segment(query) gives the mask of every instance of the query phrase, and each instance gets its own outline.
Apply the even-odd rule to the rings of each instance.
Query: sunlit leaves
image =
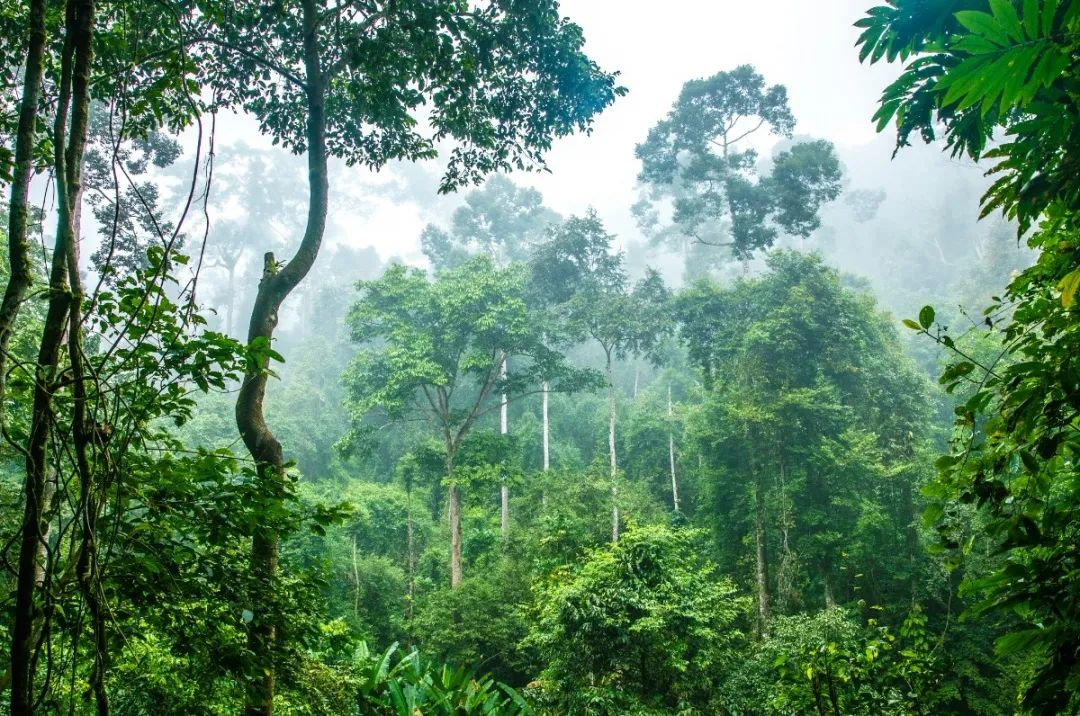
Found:
[[[1061,300],[1063,307],[1067,309],[1071,307],[1080,284],[1080,268],[1069,273],[1059,282],[1058,287],[1061,292]]]
[[[775,634],[763,644],[761,659],[770,661],[778,681],[771,689],[772,707],[778,713],[813,713],[823,694],[843,713],[906,713],[933,705],[941,694],[935,693],[940,671],[940,657],[935,658],[935,640],[926,627],[927,620],[920,608],[914,607],[896,632],[870,618],[865,625],[843,610],[834,608],[811,615],[801,615],[778,619]]]

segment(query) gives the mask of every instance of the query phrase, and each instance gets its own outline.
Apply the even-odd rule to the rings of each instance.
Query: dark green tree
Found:
[[[708,709],[715,678],[739,640],[738,620],[748,605],[729,580],[717,574],[715,566],[701,559],[695,545],[700,535],[690,530],[654,526],[629,529],[618,543],[591,551],[580,565],[555,571],[542,585],[535,623],[530,638],[540,651],[547,665],[539,680],[542,703],[556,713],[588,712],[601,714],[660,713]]]
[[[824,140],[800,142],[773,156],[767,168],[761,169],[758,153],[748,145],[750,138],[765,130],[784,138],[792,136],[796,121],[788,105],[787,91],[782,85],[767,86],[763,77],[747,64],[728,72],[721,72],[710,78],[688,81],[667,117],[654,126],[635,152],[642,166],[639,178],[648,195],[637,208],[641,225],[659,238],[673,234],[706,245],[728,247],[736,258],[748,259],[755,251],[770,247],[780,233],[806,238],[820,226],[819,209],[840,195],[842,171],[832,145]],[[660,200],[671,201],[670,227],[666,227],[655,205]]]
[[[531,315],[525,299],[524,275],[519,265],[497,270],[487,256],[477,256],[458,268],[440,273],[432,283],[422,271],[394,265],[378,280],[359,283],[363,295],[348,316],[353,339],[365,345],[345,375],[352,415],[358,424],[374,410],[392,422],[419,418],[430,422],[442,447],[449,502],[451,587],[458,587],[462,578],[461,504],[458,487],[470,472],[459,465],[458,455],[480,418],[501,406],[491,398],[503,392],[515,401],[536,392],[543,381],[553,382],[556,390],[575,390],[595,382],[590,372],[568,367],[563,356],[548,347],[548,338]],[[506,359],[516,359],[518,367],[512,374],[502,370]]]
[[[876,604],[918,597],[911,585],[920,583],[911,571],[921,548],[915,532],[915,496],[921,474],[913,456],[926,445],[927,387],[868,298],[843,289],[838,276],[815,257],[786,251],[769,256],[770,271],[763,278],[724,288],[701,281],[678,296],[676,310],[691,360],[699,364],[709,393],[688,418],[690,435],[707,466],[699,512],[712,514],[725,566],[743,561],[742,545],[750,544],[759,631],[767,635],[773,610],[788,613],[866,598]],[[887,569],[881,566],[883,553],[895,560]],[[874,528],[883,512],[890,522]]]
[[[618,541],[620,524],[616,443],[617,397],[613,362],[631,355],[657,358],[659,347],[672,326],[667,314],[668,290],[659,274],[651,271],[635,285],[631,285],[623,267],[623,255],[612,251],[613,236],[607,233],[595,212],[590,211],[585,217],[572,217],[551,232],[547,241],[535,250],[532,261],[532,289],[542,302],[553,307],[567,335],[578,341],[591,340],[603,350],[608,393],[608,448],[612,502],[612,541]]]

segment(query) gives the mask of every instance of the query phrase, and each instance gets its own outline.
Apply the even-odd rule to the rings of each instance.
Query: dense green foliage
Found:
[[[984,215],[999,209],[1019,222],[1021,235],[1039,255],[1036,264],[1019,274],[985,311],[986,342],[999,347],[993,354],[974,354],[968,347],[978,339],[958,336],[937,322],[934,308],[927,306],[908,326],[947,347],[956,357],[940,377],[947,390],[962,395],[951,452],[938,461],[939,476],[927,493],[935,499],[926,520],[937,525],[943,547],[957,551],[957,563],[965,566],[966,590],[979,598],[971,613],[1015,620],[1013,630],[998,641],[998,654],[1025,656],[1032,664],[1025,683],[1024,704],[1047,712],[1076,713],[1080,673],[1078,613],[1075,588],[1077,531],[1080,523],[1077,507],[1076,438],[1080,408],[1076,392],[1078,324],[1075,297],[1080,280],[1075,244],[1078,227],[1075,174],[1077,117],[1075,47],[1080,11],[1078,3],[1034,0],[1022,3],[910,3],[875,8],[863,23],[863,57],[912,58],[900,79],[885,91],[879,115],[883,125],[896,116],[901,146],[914,130],[931,139],[935,120],[942,122],[952,151],[996,160],[991,173],[998,177],[982,201]],[[986,566],[966,559],[976,543],[984,543],[1000,557]],[[973,526],[965,516],[973,504],[979,516]],[[1006,140],[991,144],[997,129],[1005,129]]]
[[[982,314],[928,306],[903,323],[918,336],[909,344],[866,280],[834,268],[848,240],[836,200],[870,229],[885,193],[846,189],[846,170],[829,141],[797,138],[787,92],[747,65],[689,82],[636,150],[641,201],[632,209],[646,240],[683,251],[686,284],[646,265],[644,248],[610,232],[595,209],[564,218],[501,172],[541,167],[556,138],[590,130],[595,116],[625,92],[583,52],[584,36],[553,1],[44,2],[0,2],[0,173],[8,190],[0,315],[0,621],[2,713],[334,715],[988,714],[1080,713],[1079,484],[1080,386],[1076,59],[1080,4],[1066,0],[889,0],[858,21],[861,59],[906,63],[878,108],[879,130],[895,119],[901,148],[913,134],[994,166],[982,211],[1004,216],[975,240],[979,261],[956,268],[938,242],[957,227],[945,211],[926,232],[945,266],[888,301],[905,302],[945,275],[949,300],[966,305],[997,292]],[[439,175],[412,166],[425,199],[488,179],[416,236],[426,268],[324,238],[351,172],[435,158],[442,151]],[[307,173],[254,144],[214,148],[215,113],[245,111],[272,142],[303,158]],[[1014,229],[1032,251],[1028,264],[991,247]],[[57,189],[47,212],[33,209],[28,197],[46,175]],[[767,159],[758,154],[766,133],[778,140]],[[250,308],[246,342],[233,338]]]
[[[629,530],[617,543],[588,553],[581,565],[553,571],[538,595],[538,613],[532,626],[531,640],[547,659],[539,683],[541,704],[557,713],[591,712],[616,713],[708,710],[717,680],[741,635],[735,624],[745,606],[731,581],[718,577],[714,565],[702,564],[694,546],[699,536],[690,530],[654,526]]]
[[[831,143],[824,141],[800,141],[771,157],[771,169],[767,175],[759,175],[757,152],[750,145],[751,136],[767,127],[772,134],[791,138],[796,121],[789,107],[786,87],[765,85],[764,78],[747,64],[729,72],[721,72],[711,78],[687,82],[668,117],[651,129],[645,141],[637,147],[636,154],[643,164],[639,180],[652,191],[639,208],[646,229],[660,231],[660,218],[650,204],[663,197],[672,198],[671,222],[676,233],[703,245],[729,247],[736,258],[749,258],[755,251],[772,246],[780,233],[806,238],[820,226],[819,210],[840,195],[842,170]]]

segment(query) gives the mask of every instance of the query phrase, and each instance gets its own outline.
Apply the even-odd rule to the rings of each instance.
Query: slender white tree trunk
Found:
[[[449,522],[451,541],[451,589],[456,589],[462,581],[462,541],[459,497],[456,485],[452,484],[449,487]]]
[[[502,484],[500,488],[501,512],[501,534],[504,542],[509,538],[509,492],[505,472],[502,477]],[[508,395],[502,392],[500,408],[500,421],[501,435],[506,436],[508,432]],[[501,365],[500,369],[501,377],[505,382],[507,374],[507,355],[503,353],[501,359]]]
[[[549,383],[544,380],[542,391],[542,437],[543,459],[543,470],[547,472],[550,468],[549,405]]]
[[[446,445],[446,475],[450,483],[448,487],[448,518],[450,534],[450,567],[451,589],[456,589],[462,581],[462,535],[460,499],[457,485],[453,482],[454,474],[454,447],[448,433]]]
[[[352,538],[352,565],[354,588],[354,618],[357,618],[359,613],[360,591],[359,570],[357,548],[357,539],[355,535]]]
[[[608,351],[606,368],[609,392],[609,451],[612,506],[612,541],[617,543],[619,536],[619,517],[618,498],[617,465],[615,436],[616,418],[616,398],[611,357],[610,351]]]
[[[415,577],[416,565],[415,544],[412,507],[412,492],[410,488],[407,494],[407,555],[408,585],[406,611],[406,615],[407,619],[412,619],[415,600]]]
[[[673,425],[672,424],[673,412],[672,393],[670,383],[668,389],[668,407],[669,429],[669,456],[672,493],[674,510],[678,512],[680,508],[676,471]]]

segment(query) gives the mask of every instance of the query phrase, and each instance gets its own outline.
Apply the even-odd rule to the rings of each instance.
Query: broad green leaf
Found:
[[[1014,631],[998,639],[996,643],[996,650],[999,655],[1004,656],[1028,652],[1037,644],[1050,640],[1051,636],[1045,629],[1027,629]]]
[[[955,14],[957,21],[966,29],[973,33],[981,36],[1003,48],[1010,45],[1009,36],[1005,28],[1001,26],[995,17],[987,13],[976,11],[960,11]]]
[[[936,316],[934,308],[931,306],[927,305],[920,310],[919,317],[919,324],[924,329],[929,329],[933,324]]]
[[[1060,0],[1046,0],[1042,14],[1042,36],[1050,36],[1054,30],[1056,17],[1060,2]]]
[[[1023,11],[1023,21],[1027,39],[1034,40],[1039,37],[1040,21],[1041,16],[1040,11],[1040,0],[1024,0]]]
[[[994,18],[1014,42],[1020,43],[1024,41],[1024,30],[1019,17],[1013,4],[1012,0],[990,0],[990,5]]]
[[[1080,269],[1076,269],[1067,275],[1060,282],[1058,286],[1061,292],[1061,297],[1062,305],[1066,308],[1071,307],[1077,291],[1080,286]]]

